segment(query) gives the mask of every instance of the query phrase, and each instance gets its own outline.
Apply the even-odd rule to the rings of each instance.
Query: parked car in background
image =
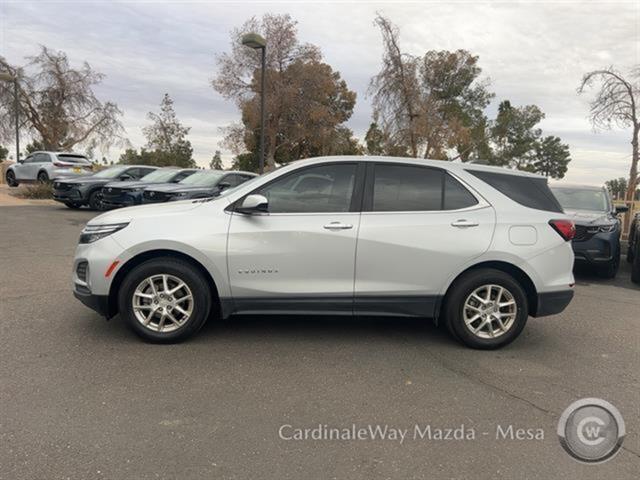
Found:
[[[195,169],[182,169],[171,167],[167,167],[158,169],[137,180],[121,182],[112,182],[105,185],[102,189],[102,204],[103,208],[116,208],[142,204],[142,196],[144,189],[150,185],[158,185],[171,186],[187,178],[199,170]]]
[[[91,209],[98,210],[102,208],[102,187],[110,182],[116,181],[125,181],[138,180],[158,168],[158,167],[144,165],[117,165],[102,170],[92,175],[74,179],[60,179],[53,182],[53,196],[54,200],[64,203],[68,208],[79,208],[87,204]]]
[[[640,213],[636,213],[630,227],[628,242],[627,260],[631,265],[631,280],[635,283],[640,284]]]
[[[61,177],[76,177],[85,176],[89,174],[93,171],[93,167],[91,163],[84,155],[72,153],[42,151],[38,151],[30,154],[25,158],[9,166],[5,174],[6,183],[11,187],[17,187],[20,183],[45,182]]]
[[[217,196],[226,189],[232,188],[241,184],[257,176],[256,174],[248,172],[236,171],[202,170],[192,175],[174,185],[169,185],[151,186],[146,188],[143,194],[143,203],[156,203],[179,200],[205,198]]]
[[[573,297],[573,254],[570,243],[575,228],[547,186],[547,178],[528,173],[472,164],[385,157],[327,157],[298,161],[231,189],[208,201],[149,205],[116,210],[91,219],[82,232],[74,259],[73,287],[76,298],[109,318],[118,313],[138,335],[155,342],[176,342],[195,334],[209,317],[226,318],[233,314],[380,315],[439,318],[462,343],[475,348],[498,348],[518,338],[529,316],[543,316],[562,312]]]
[[[603,278],[614,278],[619,268],[621,249],[620,245],[621,223],[617,215],[627,210],[627,207],[614,207],[607,188],[584,185],[567,185],[557,184],[550,187],[566,213],[575,222],[576,233],[572,241],[576,262],[588,265],[595,269],[596,273]]]

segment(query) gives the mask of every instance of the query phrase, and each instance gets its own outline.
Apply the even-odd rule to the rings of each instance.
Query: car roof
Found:
[[[39,150],[31,152],[27,155],[29,155],[37,153],[44,153],[58,155],[66,155],[81,156],[85,158],[87,158],[88,157],[84,154],[75,152],[63,151],[50,151]]]
[[[318,157],[292,162],[298,165],[320,163],[328,161],[342,161],[347,162],[351,161],[368,162],[381,162],[413,164],[439,168],[444,168],[453,171],[469,170],[478,171],[483,171],[542,179],[546,178],[544,176],[528,172],[501,167],[467,162],[459,162],[440,160],[425,159],[410,157],[370,156],[327,156],[325,157]]]
[[[549,188],[562,189],[564,188],[569,189],[573,189],[592,190],[597,191],[602,190],[606,187],[602,186],[587,185],[579,184],[562,183],[554,182],[549,184]]]

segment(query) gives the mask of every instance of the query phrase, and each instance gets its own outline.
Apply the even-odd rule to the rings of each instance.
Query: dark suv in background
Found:
[[[572,242],[576,263],[586,264],[594,268],[597,274],[604,278],[614,278],[619,268],[621,249],[620,245],[621,223],[617,215],[627,210],[627,207],[615,207],[606,188],[583,185],[565,185],[557,184],[550,187],[566,213],[575,223],[576,232]]]
[[[79,208],[84,205],[88,205],[91,209],[98,210],[102,208],[102,187],[110,182],[117,181],[126,181],[137,180],[154,171],[158,167],[135,165],[128,165],[124,166],[113,166],[100,171],[92,175],[73,179],[62,179],[54,181],[53,186],[53,196],[54,200],[63,203],[70,208]]]
[[[138,180],[133,180],[125,182],[115,182],[106,184],[102,189],[102,204],[103,208],[116,208],[142,204],[142,199],[143,191],[151,185],[156,186],[164,185],[172,186],[199,171],[196,169],[181,169],[173,167],[166,167],[154,171]]]
[[[168,185],[148,186],[143,193],[143,203],[157,203],[180,200],[206,198],[215,197],[225,190],[239,185],[255,177],[256,174],[248,172],[236,171],[202,170],[188,177],[176,184]]]

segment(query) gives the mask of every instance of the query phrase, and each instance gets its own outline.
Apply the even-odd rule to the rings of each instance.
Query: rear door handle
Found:
[[[464,219],[460,219],[451,223],[452,226],[461,228],[470,227],[475,227],[479,225],[479,223],[474,221]]]
[[[331,222],[323,227],[324,229],[331,230],[344,230],[353,228],[353,225],[349,224],[344,224],[340,222]]]

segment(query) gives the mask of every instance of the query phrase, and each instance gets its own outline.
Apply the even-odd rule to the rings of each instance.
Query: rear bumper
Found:
[[[537,306],[535,317],[539,317],[557,314],[565,310],[565,309],[571,301],[574,295],[574,290],[570,289],[557,291],[538,293]]]

